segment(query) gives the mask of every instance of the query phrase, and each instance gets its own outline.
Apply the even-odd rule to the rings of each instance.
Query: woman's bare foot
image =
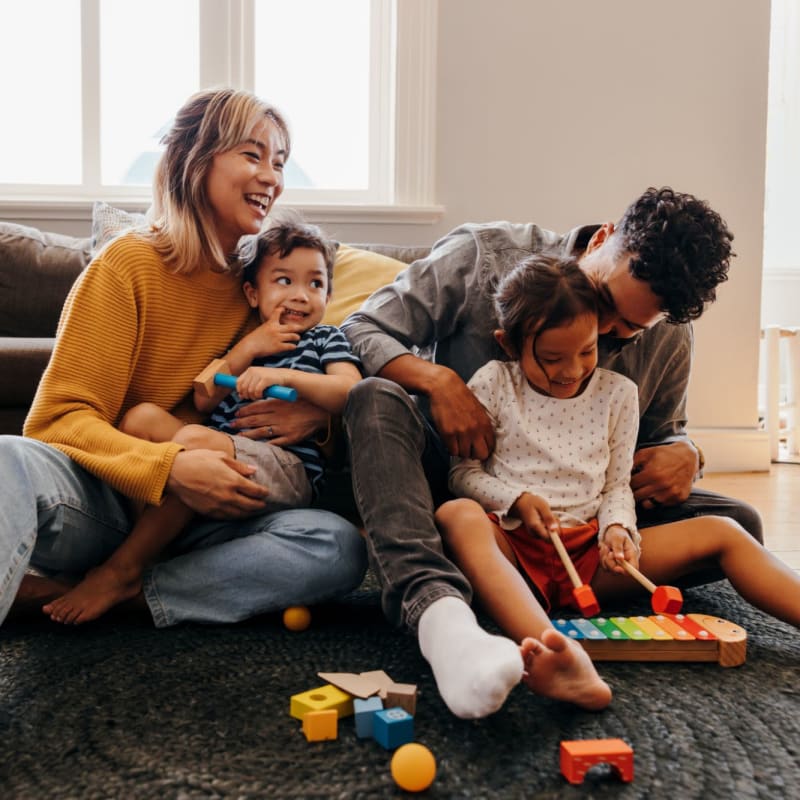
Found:
[[[142,588],[141,571],[121,571],[109,564],[104,564],[88,572],[83,581],[66,593],[44,606],[42,610],[54,621],[66,624],[80,624],[96,619],[114,606],[137,596]]]
[[[545,628],[539,639],[525,638],[520,647],[525,666],[523,681],[531,690],[540,695],[573,703],[588,710],[600,710],[608,706],[612,697],[611,689],[599,676],[589,656],[579,645],[552,628]]]

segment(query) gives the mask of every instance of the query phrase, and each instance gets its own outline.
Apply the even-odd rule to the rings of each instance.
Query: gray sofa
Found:
[[[0,221],[0,377],[0,434],[19,434],[43,371],[51,354],[61,308],[73,282],[89,262],[97,239],[97,226],[93,225],[93,236],[74,237],[44,232],[34,228]],[[427,248],[372,244],[354,244],[353,248],[366,250],[407,263],[427,253]],[[364,270],[372,266],[365,260]]]

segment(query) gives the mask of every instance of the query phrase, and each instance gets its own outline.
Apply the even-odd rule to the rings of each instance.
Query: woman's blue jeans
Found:
[[[144,595],[157,628],[182,622],[229,623],[296,604],[312,604],[345,594],[359,585],[367,568],[364,540],[353,524],[325,510],[299,509],[281,511],[234,521],[202,520],[187,527],[155,566],[144,575]],[[79,577],[109,557],[129,533],[132,521],[125,498],[72,461],[65,453],[36,440],[13,436],[0,436],[0,622],[6,617],[28,565],[49,574],[66,573]]]

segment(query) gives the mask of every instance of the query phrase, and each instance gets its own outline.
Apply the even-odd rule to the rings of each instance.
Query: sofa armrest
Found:
[[[54,344],[54,339],[45,337],[36,338],[28,337],[0,337],[0,374],[6,377],[0,384],[0,407],[28,406],[35,393],[43,372],[49,360]]]

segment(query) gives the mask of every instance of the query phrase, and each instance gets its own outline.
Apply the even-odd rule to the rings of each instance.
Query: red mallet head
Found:
[[[573,596],[579,608],[584,616],[588,618],[595,616],[600,613],[600,606],[591,588],[588,584],[584,584],[573,589]]]
[[[657,587],[652,594],[651,601],[651,605],[655,613],[660,614],[676,614],[680,612],[683,604],[682,592],[676,587],[663,585]]]

